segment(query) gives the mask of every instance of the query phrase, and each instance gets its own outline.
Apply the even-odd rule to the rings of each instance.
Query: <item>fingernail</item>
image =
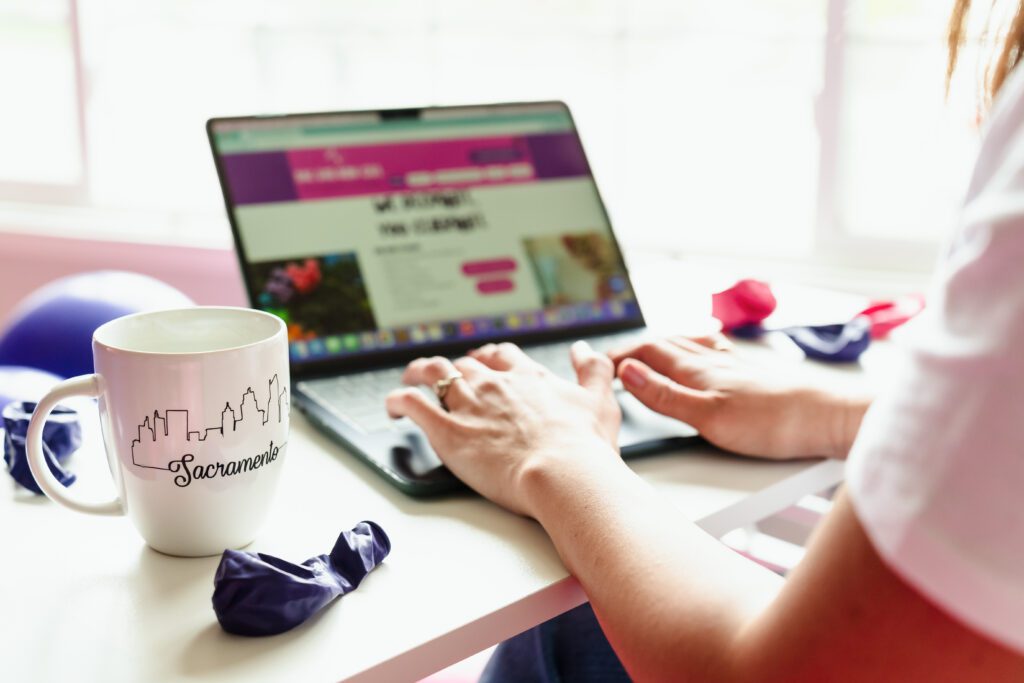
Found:
[[[639,369],[632,365],[628,365],[622,370],[621,378],[624,384],[637,388],[643,388],[647,383],[647,378]]]
[[[591,351],[591,347],[587,341],[583,340],[578,340],[572,344],[572,350],[578,353]]]

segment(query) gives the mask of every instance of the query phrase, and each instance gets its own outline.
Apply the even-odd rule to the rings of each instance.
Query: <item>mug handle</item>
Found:
[[[65,487],[60,484],[47,465],[43,453],[43,428],[50,413],[59,402],[66,398],[78,396],[95,398],[102,394],[99,375],[91,374],[67,379],[54,386],[38,403],[31,417],[26,436],[26,454],[30,470],[41,490],[52,500],[71,509],[88,514],[117,516],[125,513],[119,498],[101,503],[80,501],[68,495]]]

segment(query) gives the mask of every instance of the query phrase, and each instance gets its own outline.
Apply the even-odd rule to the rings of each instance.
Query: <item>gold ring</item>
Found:
[[[460,372],[455,371],[444,378],[435,382],[434,385],[434,391],[438,399],[442,406],[446,407],[444,400],[452,384],[456,381],[464,378]]]

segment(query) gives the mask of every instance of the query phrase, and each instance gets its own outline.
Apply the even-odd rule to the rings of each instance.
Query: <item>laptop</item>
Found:
[[[632,283],[568,107],[559,101],[526,103],[210,119],[207,129],[251,306],[280,316],[288,325],[293,402],[310,420],[396,487],[413,496],[437,495],[463,486],[441,463],[421,431],[407,419],[392,421],[383,409],[386,394],[399,386],[403,366],[416,357],[436,355],[455,357],[487,342],[512,341],[558,375],[573,378],[568,349],[573,341],[583,338],[602,351],[644,334],[645,323]],[[666,450],[696,436],[693,429],[653,413],[620,389],[624,417],[620,443],[624,457]]]

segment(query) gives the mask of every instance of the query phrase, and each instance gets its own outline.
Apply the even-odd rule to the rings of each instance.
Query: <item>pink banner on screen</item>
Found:
[[[297,193],[300,199],[313,199],[364,195],[407,190],[435,190],[530,182],[536,178],[529,146],[523,137],[491,137],[487,138],[397,143],[355,147],[299,149],[287,151],[287,155]]]
[[[233,204],[240,205],[373,195],[385,193],[426,191],[512,184],[589,175],[590,170],[577,136],[572,131],[509,136],[389,143],[349,147],[331,147],[235,153],[222,155],[222,166]]]

